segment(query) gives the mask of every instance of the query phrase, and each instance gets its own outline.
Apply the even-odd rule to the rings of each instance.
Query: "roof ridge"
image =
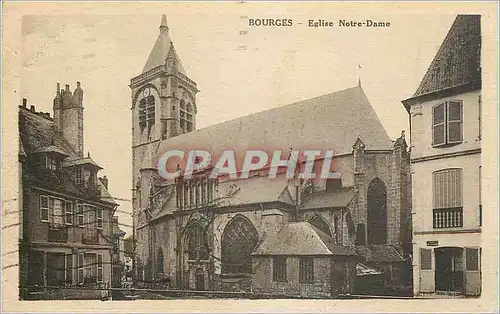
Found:
[[[348,88],[342,90],[324,94],[310,98],[299,100],[292,103],[287,104],[272,108],[271,108],[237,117],[232,119],[219,122],[215,124],[209,125],[199,129],[194,130],[194,131],[178,135],[174,138],[178,138],[183,136],[192,133],[200,131],[204,131],[204,130],[231,122],[235,122],[243,118],[247,118],[255,116],[284,108],[288,108],[302,103],[308,101],[313,101],[321,99],[324,97],[330,96],[343,93],[352,90],[360,89],[364,93],[362,94],[366,96],[363,91],[361,86],[356,85],[356,86]]]

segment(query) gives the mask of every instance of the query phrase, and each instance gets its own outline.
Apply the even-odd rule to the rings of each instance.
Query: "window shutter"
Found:
[[[478,271],[479,269],[479,250],[476,248],[465,248],[466,258],[466,270],[469,271]]]
[[[437,146],[445,144],[446,137],[445,134],[445,104],[443,103],[438,105],[437,105],[432,108],[432,128],[433,134],[432,145]]]
[[[462,189],[462,169],[445,169],[433,173],[433,198],[434,202],[433,209],[446,208],[453,208],[462,207]]]
[[[431,270],[432,268],[432,251],[429,249],[420,248],[420,269],[423,270]]]
[[[447,103],[448,107],[447,109],[448,115],[448,120],[447,118],[448,128],[448,134],[447,132],[448,139],[448,143],[458,143],[462,142],[463,135],[462,128],[463,130],[462,123],[462,103],[459,101],[450,101]]]

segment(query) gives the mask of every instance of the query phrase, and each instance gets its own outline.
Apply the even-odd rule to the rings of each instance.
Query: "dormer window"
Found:
[[[45,155],[45,166],[47,169],[54,170],[58,170],[59,168],[59,160],[54,156],[47,155],[46,157]]]
[[[73,170],[73,176],[76,184],[83,184],[82,169],[80,168]]]
[[[52,145],[50,146],[42,147],[34,151],[37,157],[36,158],[39,162],[40,166],[45,168],[51,170],[55,171],[60,169],[61,163],[68,155],[56,146]]]

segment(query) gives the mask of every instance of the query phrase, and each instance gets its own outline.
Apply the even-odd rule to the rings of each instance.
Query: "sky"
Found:
[[[178,9],[174,15],[159,11],[157,15],[29,15],[22,18],[23,65],[21,76],[21,95],[39,111],[52,113],[52,102],[56,92],[56,83],[68,84],[73,92],[77,81],[81,82],[84,93],[84,146],[94,160],[104,168],[98,175],[108,175],[110,193],[117,198],[130,200],[132,183],[131,122],[131,100],[130,79],[140,74],[158,34],[162,12],[167,14],[170,36],[188,76],[196,82],[200,91],[197,96],[197,129],[246,115],[352,87],[360,80],[364,91],[391,139],[399,137],[403,129],[409,134],[408,115],[400,101],[411,97],[454,20],[455,15],[375,15],[329,12],[320,17],[306,11],[290,10],[282,15],[295,20],[292,27],[257,28],[248,26],[248,16],[238,12],[223,14],[215,11],[180,14]],[[319,18],[338,22],[339,19],[370,19],[390,22],[392,26],[385,28],[371,28],[307,27],[308,20]],[[131,229],[123,225],[131,225],[131,203],[120,200],[119,215],[123,231],[131,235]]]

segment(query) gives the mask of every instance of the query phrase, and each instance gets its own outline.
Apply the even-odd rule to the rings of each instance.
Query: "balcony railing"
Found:
[[[446,228],[463,227],[463,208],[447,208],[445,209],[433,209],[433,228]]]
[[[68,242],[68,228],[63,227],[57,228],[50,227],[48,230],[48,241],[51,242],[55,242],[64,243]]]

